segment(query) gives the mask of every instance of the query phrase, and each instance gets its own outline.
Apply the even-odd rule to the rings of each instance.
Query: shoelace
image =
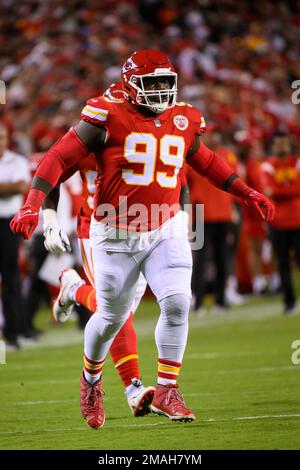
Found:
[[[166,404],[167,406],[171,404],[174,408],[175,410],[179,410],[186,406],[183,398],[176,388],[170,388],[166,396]]]
[[[131,381],[133,386],[137,387],[137,388],[141,386],[142,385],[142,381],[138,379],[132,379]]]
[[[92,386],[94,387],[88,387],[87,389],[86,396],[86,400],[91,407],[91,411],[96,412],[98,408],[99,400],[100,396],[102,396],[104,395],[104,391],[102,390],[97,386]]]

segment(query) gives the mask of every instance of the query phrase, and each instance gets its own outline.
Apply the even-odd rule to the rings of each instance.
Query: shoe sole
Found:
[[[88,422],[89,421],[86,421],[85,417],[84,420],[89,429],[98,430],[102,428],[104,426],[105,422],[105,417],[104,415],[104,419],[102,424],[98,427],[90,426]]]
[[[195,416],[191,414],[192,415],[184,416],[172,416],[165,412],[164,412],[161,410],[152,405],[150,407],[152,412],[158,415],[167,417],[168,418],[172,421],[177,422],[191,422],[196,420]]]
[[[154,389],[146,390],[139,403],[139,406],[135,409],[134,414],[133,412],[134,417],[142,417],[147,415],[151,413],[151,409],[150,406],[153,400],[154,395],[155,391],[155,387]]]
[[[54,302],[52,310],[52,317],[56,322],[61,323],[65,323],[69,318],[72,312],[73,308],[73,304],[69,306],[66,308],[61,307],[59,303],[59,298]]]

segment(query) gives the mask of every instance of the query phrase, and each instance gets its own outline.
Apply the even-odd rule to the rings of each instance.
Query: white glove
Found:
[[[71,252],[71,247],[70,242],[67,235],[63,231],[60,226],[58,222],[56,212],[52,209],[43,209],[43,224],[44,232],[43,234],[45,239],[44,244],[46,250],[54,254],[60,254],[66,252]]]

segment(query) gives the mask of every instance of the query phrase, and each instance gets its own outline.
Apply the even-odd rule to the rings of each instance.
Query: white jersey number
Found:
[[[124,146],[124,156],[129,163],[138,163],[143,165],[142,172],[137,172],[131,169],[122,169],[122,177],[125,182],[130,185],[136,185],[147,186],[151,184],[155,179],[161,187],[170,188],[175,188],[177,184],[177,176],[183,164],[185,145],[183,137],[174,135],[166,135],[161,138],[159,144],[159,154],[157,156],[158,140],[152,133],[131,133],[126,138]],[[159,171],[155,173],[156,157],[158,156],[165,165],[174,169],[173,174],[169,175],[167,171],[163,172]]]
[[[92,170],[89,170],[85,172],[86,184],[89,195],[87,199],[87,203],[90,208],[93,209],[94,205],[94,198],[95,190],[96,186],[97,172]]]

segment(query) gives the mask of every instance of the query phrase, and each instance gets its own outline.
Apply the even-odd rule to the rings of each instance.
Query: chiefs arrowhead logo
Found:
[[[136,63],[134,62],[132,58],[129,58],[125,63],[123,66],[122,71],[122,73],[125,73],[138,67]]]
[[[173,120],[175,126],[180,130],[182,130],[182,131],[187,129],[189,122],[187,118],[185,116],[181,115],[176,115]]]

